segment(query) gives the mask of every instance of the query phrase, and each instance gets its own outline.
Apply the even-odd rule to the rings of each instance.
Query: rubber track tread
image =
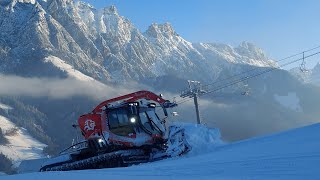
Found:
[[[77,161],[61,164],[60,164],[56,166],[52,165],[48,165],[41,168],[40,171],[67,171],[74,170],[89,169],[97,167],[95,166],[99,164],[103,165],[100,168],[108,167],[105,162],[110,161],[115,161],[116,159],[116,165],[115,165],[111,167],[125,166],[125,164],[123,164],[122,158],[129,156],[138,155],[143,155],[144,151],[134,149],[136,150],[122,150],[114,152],[103,154],[85,159]]]

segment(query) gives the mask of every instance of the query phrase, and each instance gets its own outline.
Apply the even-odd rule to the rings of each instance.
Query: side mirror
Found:
[[[163,105],[164,108],[172,108],[178,106],[174,101],[173,103],[169,101],[166,101]]]

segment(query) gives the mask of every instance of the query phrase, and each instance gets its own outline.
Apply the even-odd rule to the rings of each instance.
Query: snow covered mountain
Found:
[[[172,74],[179,77],[196,79],[204,81],[211,81],[216,79],[223,68],[238,64],[246,64],[258,66],[270,66],[274,64],[272,60],[266,57],[262,50],[249,43],[243,43],[238,47],[234,48],[230,46],[221,44],[208,44],[204,43],[194,44],[187,41],[177,33],[169,23],[161,24],[152,24],[146,32],[142,33],[126,17],[120,16],[115,6],[109,7],[99,10],[88,4],[80,1],[66,0],[5,0],[0,3],[0,50],[0,72],[8,74],[18,74],[22,76],[32,76],[67,77],[66,73],[54,64],[45,60],[48,56],[55,56],[73,67],[77,70],[98,80],[109,81],[142,80]]]

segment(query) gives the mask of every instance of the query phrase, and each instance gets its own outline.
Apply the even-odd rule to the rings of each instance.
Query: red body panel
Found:
[[[99,104],[93,111],[93,113],[101,113],[103,107],[109,104],[110,103],[119,101],[132,102],[143,98],[148,100],[152,100],[159,103],[160,104],[162,104],[166,102],[166,100],[165,100],[159,96],[151,92],[147,91],[140,91],[133,93],[122,96],[115,98],[107,100]]]
[[[105,111],[102,109],[109,104],[120,101],[123,102],[133,102],[142,99],[151,100],[156,102],[161,105],[167,101],[159,96],[151,92],[147,91],[140,91],[133,93],[107,100],[99,104],[92,112],[93,113],[83,115],[78,119],[78,123],[83,134],[85,139],[88,139],[94,137],[101,137],[103,133],[109,133],[108,141],[112,143],[125,145],[126,146],[133,146],[132,141],[126,140],[122,140],[125,139],[135,139],[137,135],[133,134],[122,139],[119,136],[112,133],[109,129],[106,118],[107,116]],[[153,135],[149,137],[151,138],[146,139],[146,144],[151,143],[155,139],[163,138],[158,135]]]
[[[101,115],[99,114],[87,114],[82,116],[78,119],[78,123],[84,135],[85,139],[87,139],[91,136],[100,136],[101,134],[102,127],[101,124]]]

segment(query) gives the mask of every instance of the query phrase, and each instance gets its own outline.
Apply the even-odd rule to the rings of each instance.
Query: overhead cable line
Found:
[[[222,86],[221,86],[206,93],[204,94],[208,94],[225,88],[233,85],[244,81],[250,79],[251,79],[264,74],[278,69],[285,66],[295,63],[302,60],[302,59],[306,59],[310,57],[314,56],[318,54],[320,54],[320,51],[317,52],[312,54],[311,54],[307,56],[304,56],[304,58],[300,58],[289,62],[281,65],[278,67],[272,67],[266,70],[256,74],[239,79]]]
[[[215,82],[204,85],[202,86],[205,87],[210,86],[216,84],[220,82],[224,82],[225,81],[241,75],[246,74],[250,72],[254,71],[261,68],[261,67],[257,66],[259,67],[255,67],[250,69],[246,71],[241,72],[239,73],[226,78],[218,81],[215,81]],[[308,52],[312,51],[316,49],[320,48],[320,46],[316,46],[316,47],[309,49],[293,55],[286,57],[276,61],[273,61],[276,63],[281,62],[288,59],[292,58],[305,53]]]
[[[247,80],[250,79],[257,77],[264,74],[281,68],[282,67],[295,63],[304,59],[304,60],[313,56],[320,54],[320,51],[317,52],[301,58],[297,59],[275,67],[269,67],[268,69],[253,75],[248,76],[237,79],[226,84],[210,90],[205,93],[201,94],[201,96],[215,92],[220,90],[234,85]],[[283,60],[291,58],[304,53],[304,52],[308,52],[314,50],[318,48],[320,48],[320,46],[313,48],[291,56],[285,58],[275,62],[278,62],[283,61]],[[226,80],[231,79],[231,77],[235,77],[240,75],[254,70],[260,68],[259,66],[248,71],[240,73],[236,75],[234,75],[226,79]],[[191,99],[184,99],[182,100],[177,102],[177,104],[182,104],[187,102],[188,101],[193,100]],[[207,86],[218,82],[216,82],[209,84],[203,86]]]

